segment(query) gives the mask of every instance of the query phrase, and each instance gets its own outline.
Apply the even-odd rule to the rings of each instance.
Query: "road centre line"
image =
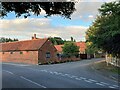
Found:
[[[109,88],[115,88],[117,87],[109,86]]]
[[[116,87],[120,87],[117,85],[112,85],[112,86]]]
[[[74,79],[78,80],[82,80],[83,79],[77,78]]]
[[[14,73],[11,72],[6,70],[2,70],[13,75]]]
[[[105,86],[105,85],[100,83],[96,83],[96,84],[101,86]]]
[[[91,79],[87,79],[90,81],[96,82],[98,81]]]
[[[80,78],[85,80],[87,78],[81,77]]]
[[[103,82],[99,82],[93,79],[88,79],[83,77],[73,76],[75,75],[66,74],[54,71],[55,72],[49,71],[48,71],[44,69],[45,70],[41,70],[39,71],[45,72],[49,72],[50,74],[54,74],[62,76],[66,76],[70,78],[73,78],[77,80],[84,80],[86,82],[91,83],[95,82],[95,84],[102,86],[106,86],[107,84],[109,88],[115,88],[120,86],[115,85],[111,85],[111,86],[107,83]]]
[[[48,88],[35,82],[22,76],[20,76],[21,78],[34,84],[43,88]]]
[[[93,82],[88,80],[84,80],[84,81],[89,83],[93,83]]]
[[[106,85],[108,85],[110,84],[103,82],[99,82]]]

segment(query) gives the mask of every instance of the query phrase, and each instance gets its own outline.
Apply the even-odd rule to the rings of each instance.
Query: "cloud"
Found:
[[[76,10],[73,14],[72,17],[72,19],[79,19],[87,21],[89,21],[89,16],[92,15],[94,17],[96,17],[96,16],[98,13],[98,8],[100,8],[100,6],[104,3],[102,2],[78,2],[78,4],[77,2],[75,6]],[[95,18],[91,18],[93,19]]]
[[[0,37],[2,36],[4,37],[17,38],[21,40],[26,39],[30,39],[33,34],[36,33],[39,38],[42,38],[52,36],[52,37],[59,36],[63,38],[64,39],[70,39],[71,36],[78,41],[85,40],[85,32],[88,27],[72,25],[70,26],[54,26],[51,24],[52,20],[51,19],[41,18],[42,19],[36,18],[30,18],[26,19],[21,19],[5,20],[1,20],[2,24],[1,22],[0,28],[1,32],[1,36]]]
[[[102,4],[106,2],[111,2],[116,0],[78,0],[78,1],[75,5],[76,11],[73,13],[71,18],[73,19],[77,19],[78,21],[78,19],[83,21],[87,21],[88,22],[95,19],[97,17],[95,16],[99,14],[98,10],[101,6]]]

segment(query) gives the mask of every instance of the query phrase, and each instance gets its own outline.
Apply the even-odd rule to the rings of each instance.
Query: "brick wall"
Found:
[[[79,58],[77,58],[74,56],[69,58],[65,57],[64,58],[62,57],[63,58],[58,58],[59,62],[64,61],[77,61],[81,59]]]
[[[23,51],[19,52],[21,51],[15,51],[17,52],[13,52],[11,55],[11,52],[4,52],[4,55],[3,52],[0,52],[0,56],[2,56],[1,60],[3,61],[1,62],[12,62],[21,63],[34,64],[38,64],[38,51]]]
[[[48,40],[41,48],[39,51],[39,55],[37,56],[39,56],[38,61],[39,59],[39,63],[43,63],[52,62],[57,62],[58,61],[56,53],[57,53],[55,48],[53,44],[51,43],[52,42]],[[50,52],[50,58],[46,58],[46,52]]]

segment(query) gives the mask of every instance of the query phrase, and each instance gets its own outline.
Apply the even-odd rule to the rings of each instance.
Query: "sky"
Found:
[[[76,11],[72,14],[71,19],[66,19],[62,17],[57,15],[58,16],[52,16],[47,18],[43,17],[45,16],[45,12],[42,10],[40,17],[39,15],[38,17],[33,15],[29,17],[26,19],[22,16],[18,18],[16,18],[14,12],[8,14],[7,17],[4,18],[0,20],[0,37],[13,38],[11,39],[16,38],[20,40],[30,40],[34,33],[35,34],[36,34],[38,38],[46,38],[51,36],[52,37],[60,37],[64,40],[70,40],[71,35],[76,41],[85,41],[85,33],[94,20],[95,20],[96,16],[97,15],[99,14],[98,9],[104,2],[108,2],[113,1],[115,0],[78,0],[80,1],[75,4]]]

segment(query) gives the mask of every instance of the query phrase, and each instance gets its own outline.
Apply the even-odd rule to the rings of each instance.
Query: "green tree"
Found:
[[[107,52],[116,56],[120,56],[120,38],[119,40],[120,36],[120,1],[118,2],[112,2],[103,4],[99,10],[100,14],[99,12],[99,16],[97,16],[96,20],[93,22],[92,27],[91,25],[86,33],[87,37],[87,42],[92,42],[95,47],[99,49],[101,49]]]
[[[74,44],[74,42],[67,42],[67,44],[66,42],[62,48],[63,48],[63,54],[67,56],[68,57],[73,56],[77,56],[79,53],[79,47]]]
[[[18,39],[14,39],[2,37],[0,39],[0,43],[11,42],[18,41]]]
[[[71,41],[73,42],[73,37],[71,37]]]
[[[7,16],[7,14],[11,12],[15,12],[16,16],[17,17],[21,17],[19,16],[24,15],[25,19],[26,18],[32,14],[32,13],[37,16],[41,14],[41,10],[44,10],[46,12],[46,16],[44,17],[47,17],[53,15],[59,15],[66,18],[70,18],[71,14],[75,11],[75,2],[29,2],[25,1],[27,2],[2,2],[0,3],[1,5],[1,17]]]
[[[59,45],[64,44],[64,40],[63,42],[62,38],[58,37],[51,37],[49,38],[54,45]]]

